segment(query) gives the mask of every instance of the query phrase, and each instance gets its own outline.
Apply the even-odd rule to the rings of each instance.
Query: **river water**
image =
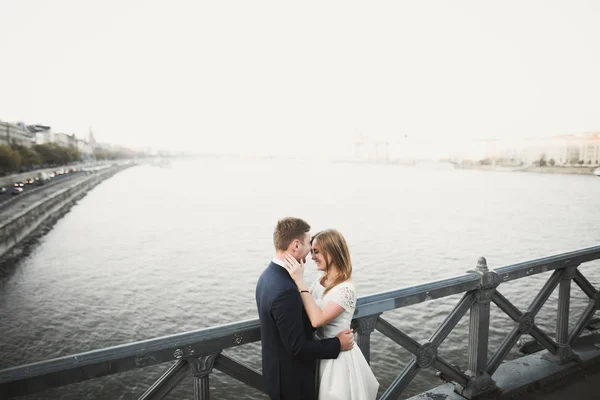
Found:
[[[18,264],[4,265],[0,281],[0,368],[256,317],[254,290],[257,278],[272,257],[272,231],[277,218],[296,215],[307,220],[315,231],[334,227],[344,234],[350,246],[359,296],[458,275],[474,267],[479,256],[485,256],[491,268],[597,245],[600,237],[600,178],[584,176],[457,170],[432,166],[415,167],[294,160],[227,158],[223,157],[174,162],[170,169],[143,165],[125,170],[91,190]],[[45,399],[136,399],[168,366],[164,365],[56,389],[26,398]],[[455,296],[383,314],[386,319],[419,341],[428,339],[460,298]],[[384,391],[412,357],[376,331],[372,337],[372,367]],[[545,274],[501,285],[499,290],[518,307],[525,309],[549,275]],[[211,381],[213,399],[261,399],[266,397],[217,372]],[[464,318],[438,351],[446,359],[465,369],[468,317]],[[493,306],[490,345],[491,353],[512,327],[508,318]],[[259,345],[251,344],[227,353],[259,369],[260,359]],[[541,311],[537,323],[551,334],[555,327],[556,292]],[[406,391],[406,397],[438,384],[433,371],[422,371]],[[600,281],[600,263],[592,262],[580,268],[595,285]],[[191,398],[193,380],[186,378],[170,398]],[[585,307],[584,295],[574,286],[572,310],[575,316]],[[310,281],[318,275],[311,260],[306,266]]]

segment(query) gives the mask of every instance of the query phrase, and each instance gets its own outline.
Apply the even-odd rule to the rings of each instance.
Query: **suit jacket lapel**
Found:
[[[288,272],[281,266],[273,262],[271,262],[268,267],[278,274],[286,278],[287,279],[292,280],[292,279]]]

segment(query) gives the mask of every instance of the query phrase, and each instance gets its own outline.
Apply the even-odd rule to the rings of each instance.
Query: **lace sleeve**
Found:
[[[354,287],[350,285],[346,284],[342,284],[332,289],[332,296],[331,301],[332,301],[339,305],[347,311],[353,313],[356,306],[356,293]]]

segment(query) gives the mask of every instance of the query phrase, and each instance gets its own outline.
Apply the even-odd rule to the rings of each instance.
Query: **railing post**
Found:
[[[197,358],[194,357],[186,358],[191,367],[194,377],[194,400],[209,400],[210,396],[209,380],[209,376],[213,369],[216,357],[221,353],[219,352],[201,356]]]
[[[375,329],[375,327],[377,320],[382,313],[380,313],[357,319],[353,321],[353,326],[357,333],[357,341],[358,345],[362,352],[367,362],[370,364],[370,338],[371,334]]]
[[[469,272],[475,272],[479,274],[481,278],[479,286],[474,292],[476,300],[471,307],[470,312],[469,337],[468,348],[468,370],[465,375],[471,376],[467,386],[457,385],[455,391],[468,399],[474,398],[476,396],[493,391],[497,389],[495,382],[486,371],[487,365],[490,313],[490,303],[497,287],[500,283],[500,278],[495,272],[488,269],[485,257],[480,257],[478,261],[476,270],[466,271]]]
[[[556,339],[558,350],[555,355],[548,353],[543,355],[543,358],[554,363],[562,365],[572,361],[578,361],[579,357],[574,353],[569,341],[569,318],[570,298],[571,280],[575,277],[577,270],[577,266],[570,266],[563,269],[559,285],[559,294],[557,314]]]

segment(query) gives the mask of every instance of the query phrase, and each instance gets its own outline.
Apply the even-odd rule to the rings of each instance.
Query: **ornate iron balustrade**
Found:
[[[600,246],[504,267],[488,271],[485,258],[480,258],[476,270],[468,271],[466,275],[359,298],[353,323],[357,334],[357,342],[366,358],[370,359],[370,335],[376,329],[415,356],[383,394],[380,399],[396,399],[422,368],[435,367],[444,379],[456,382],[456,391],[465,397],[470,398],[496,389],[493,374],[522,335],[529,334],[548,352],[547,358],[558,363],[564,363],[578,359],[571,347],[600,307],[600,291],[589,282],[578,269],[581,264],[600,258]],[[107,348],[11,368],[0,371],[0,398],[10,398],[100,377],[163,363],[174,362],[166,371],[139,399],[163,399],[191,370],[194,377],[194,393],[196,399],[208,399],[210,394],[209,377],[214,368],[264,393],[260,372],[224,354],[223,350],[261,340],[259,322],[255,319]],[[422,344],[382,318],[383,312],[461,293],[465,294],[428,341]],[[547,271],[555,271],[526,310],[521,311],[498,291],[498,286],[502,283],[538,274]],[[437,349],[469,310],[468,370],[463,372],[439,356]],[[516,322],[515,326],[491,358],[487,360],[491,301]],[[556,330],[556,342],[536,325],[535,317],[557,286],[559,290]],[[568,328],[571,281],[575,282],[591,301],[570,332]]]

